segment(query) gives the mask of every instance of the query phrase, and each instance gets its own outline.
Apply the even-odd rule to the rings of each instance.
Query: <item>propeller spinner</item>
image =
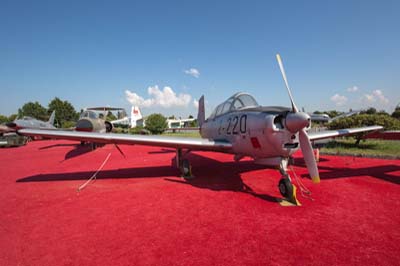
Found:
[[[290,112],[286,115],[285,120],[286,127],[290,132],[295,133],[299,132],[299,138],[301,150],[309,173],[314,183],[319,183],[320,181],[318,169],[317,165],[312,148],[310,140],[305,130],[310,124],[310,116],[303,112],[299,112],[297,107],[294,102],[293,98],[287,79],[286,75],[281,58],[278,53],[276,56],[284,82],[288,92],[292,107],[292,112]]]

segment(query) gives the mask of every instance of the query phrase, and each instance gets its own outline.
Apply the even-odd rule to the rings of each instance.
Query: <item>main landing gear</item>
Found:
[[[178,168],[181,172],[181,176],[186,180],[194,178],[192,175],[191,167],[190,163],[188,159],[184,159],[182,153],[182,149],[178,148],[176,151],[176,156],[175,161],[176,159],[176,164]]]
[[[297,187],[292,184],[291,179],[288,173],[287,172],[287,168],[288,160],[284,159],[283,158],[279,166],[280,173],[282,174],[282,178],[280,179],[278,187],[281,194],[287,201],[293,204],[298,206],[301,205],[297,199],[296,194],[296,188]]]

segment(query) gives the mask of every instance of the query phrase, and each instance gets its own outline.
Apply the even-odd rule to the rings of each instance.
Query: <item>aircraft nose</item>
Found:
[[[6,122],[6,126],[12,128],[16,128],[17,127],[16,123],[12,122],[8,122],[7,124]]]
[[[81,119],[77,122],[75,130],[78,131],[92,132],[93,130],[93,125],[91,121],[85,119]]]
[[[285,120],[286,127],[290,132],[295,133],[306,127],[308,127],[310,126],[310,122],[311,120],[309,115],[305,113],[301,112],[298,112],[294,113],[288,113]]]

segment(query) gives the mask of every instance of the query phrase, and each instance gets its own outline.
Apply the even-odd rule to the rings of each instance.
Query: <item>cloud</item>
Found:
[[[200,74],[199,70],[195,68],[189,68],[191,69],[184,70],[184,73],[192,76],[196,78],[199,78]]]
[[[198,109],[199,103],[200,102],[196,99],[194,99],[193,102],[194,107],[197,109]]]
[[[356,86],[351,87],[347,88],[347,91],[350,92],[356,92],[360,89]]]
[[[363,99],[363,100],[369,104],[371,104],[377,102],[381,104],[386,105],[390,102],[389,101],[384,95],[382,91],[378,89],[373,91],[372,94],[364,94]]]
[[[347,97],[337,94],[336,94],[330,98],[332,102],[333,101],[336,105],[336,106],[340,106],[344,105],[347,101],[348,100]]]
[[[148,93],[151,98],[145,99],[137,94],[128,90],[125,90],[126,98],[132,105],[142,107],[148,107],[159,106],[164,108],[179,107],[187,107],[191,101],[191,96],[188,94],[181,93],[178,95],[173,91],[171,87],[165,86],[161,91],[157,85],[154,86],[148,88]]]

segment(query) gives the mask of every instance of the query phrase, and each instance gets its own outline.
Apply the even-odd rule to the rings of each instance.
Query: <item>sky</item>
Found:
[[[400,1],[82,1],[0,1],[0,114],[9,115],[16,112],[26,102],[37,101],[46,107],[54,97],[69,101],[77,111],[85,107],[109,106],[130,108],[132,104],[139,105],[144,115],[158,112],[179,117],[196,116],[198,99],[204,94],[207,114],[221,102],[237,92],[242,91],[252,94],[261,105],[291,106],[275,57],[277,52],[281,55],[296,105],[309,112],[333,109],[343,111],[373,107],[391,112],[400,101]]]

